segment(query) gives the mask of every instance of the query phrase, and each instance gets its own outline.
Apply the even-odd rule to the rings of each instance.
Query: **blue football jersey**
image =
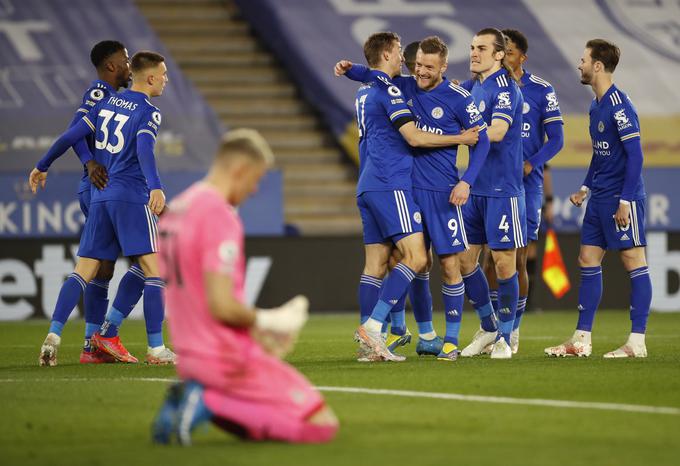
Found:
[[[419,88],[414,77],[401,76],[394,79],[394,83],[403,91],[408,104],[416,119],[416,125],[420,130],[436,134],[456,135],[465,129],[480,125],[482,131],[486,131],[486,125],[470,93],[465,89],[445,79],[434,89],[427,91]],[[457,165],[457,145],[443,148],[414,148],[412,183],[415,188],[437,191],[449,192],[459,181]]]
[[[93,107],[102,100],[115,93],[116,90],[107,82],[100,80],[94,80],[84,94],[80,105],[76,112],[76,116],[73,120],[72,125],[78,122],[84,115],[88,114]],[[87,170],[84,167],[84,173],[78,188],[78,194],[90,189],[90,182],[87,174]],[[86,137],[87,144],[93,156],[95,152],[94,137],[94,133]]]
[[[557,96],[551,84],[543,79],[526,71],[521,78],[521,85],[520,89],[524,100],[523,109],[522,138],[523,160],[526,161],[536,154],[544,145],[546,136],[545,126],[551,123],[563,124]],[[531,173],[524,178],[524,188],[526,193],[543,193],[543,164],[534,167]]]
[[[409,121],[413,121],[413,116],[405,102],[401,90],[392,83],[388,75],[378,71],[371,81],[363,84],[358,90],[355,104],[360,137],[360,149],[362,142],[365,146],[362,166],[357,187],[357,196],[368,191],[410,190],[413,158],[410,148],[399,132],[398,128]]]
[[[462,87],[470,90],[478,109],[481,113],[486,123],[490,126],[493,119],[501,119],[509,123],[509,128],[502,141],[498,142],[491,142],[489,151],[485,162],[470,193],[481,196],[502,197],[513,197],[518,196],[524,192],[523,181],[523,161],[522,140],[521,136],[523,100],[520,89],[505,69],[501,69],[481,82],[477,80],[463,82]]]
[[[137,150],[137,137],[143,133],[151,134],[155,141],[161,122],[161,114],[158,108],[151,104],[145,94],[136,91],[126,90],[101,101],[83,118],[95,133],[95,160],[107,168],[109,180],[105,189],[101,190],[93,189],[92,202],[99,202],[107,200],[115,200],[146,204],[149,199],[149,188],[139,162]]]
[[[599,102],[594,98],[589,111],[590,117],[589,130],[593,147],[593,155],[591,161],[593,175],[590,187],[593,199],[611,199],[621,197],[624,182],[627,156],[623,145],[625,141],[640,138],[640,127],[637,112],[628,96],[613,84]],[[634,192],[633,201],[646,197],[641,173]]]

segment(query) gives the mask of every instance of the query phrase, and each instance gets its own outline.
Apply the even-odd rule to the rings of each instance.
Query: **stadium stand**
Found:
[[[355,212],[354,189],[355,177],[353,168],[343,160],[342,152],[314,109],[302,99],[281,63],[287,57],[276,58],[252,32],[248,22],[244,20],[236,3],[231,0],[166,1],[152,0],[136,0],[136,3],[186,75],[192,80],[224,124],[229,127],[252,127],[261,131],[273,147],[284,178],[285,220],[305,234],[345,234],[359,232],[359,219]]]

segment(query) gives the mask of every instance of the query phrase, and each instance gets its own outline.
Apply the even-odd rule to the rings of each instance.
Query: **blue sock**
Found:
[[[84,279],[78,274],[74,272],[67,277],[67,279],[63,284],[57,299],[54,312],[52,316],[52,321],[49,332],[61,336],[64,324],[65,324],[74,308],[76,307],[87,285]]]
[[[84,347],[87,351],[91,350],[89,343],[89,338],[100,328],[104,321],[108,307],[108,294],[109,280],[100,280],[94,279],[88,284],[85,290],[84,295],[85,333],[85,340]]]
[[[417,274],[409,289],[409,298],[413,307],[414,317],[418,326],[418,330],[419,334],[426,334],[434,331],[432,320],[432,298],[429,283],[429,272]]]
[[[480,320],[482,329],[488,332],[496,331],[497,327],[492,306],[490,302],[488,283],[480,267],[478,265],[472,273],[463,276],[465,291],[469,301],[475,309]]]
[[[646,326],[652,299],[652,285],[647,265],[633,270],[630,273],[631,280],[630,317],[632,324],[631,333],[639,333],[644,334],[646,330]]]
[[[360,323],[363,324],[370,316],[371,312],[378,300],[382,284],[382,280],[368,275],[362,274],[360,280],[358,292],[359,305],[360,309]]]
[[[576,330],[587,331],[591,332],[595,314],[600,302],[602,294],[602,270],[600,265],[595,267],[581,267],[581,280],[579,288],[579,302],[578,307],[579,313],[579,317]]]
[[[106,316],[104,323],[100,326],[99,332],[103,337],[110,338],[116,337],[118,334],[119,328],[126,316],[121,312],[113,306],[109,311]]]
[[[148,346],[153,348],[163,345],[162,325],[164,318],[164,311],[163,292],[164,284],[160,277],[150,277],[146,279],[144,289],[144,314],[147,334]]]
[[[517,309],[513,326],[513,330],[517,330],[520,326],[522,317],[526,307],[527,297],[525,296],[520,296],[517,305]]]
[[[379,299],[371,313],[371,318],[380,322],[384,322],[391,309],[398,303],[400,299],[406,292],[411,282],[415,276],[415,272],[405,265],[399,262],[395,267],[390,274],[385,280]]]
[[[519,296],[519,285],[517,271],[513,276],[505,280],[498,279],[499,289],[498,293],[499,307],[498,316],[499,314],[499,329],[502,336],[506,341],[510,345],[510,335],[512,331],[516,313]]]
[[[451,285],[442,284],[442,292],[445,312],[446,328],[446,333],[444,341],[458,346],[459,335],[463,310],[465,289],[464,282]]]
[[[383,322],[381,329],[381,333],[384,334],[385,334],[388,332],[391,321],[391,316],[389,313],[386,318],[385,322]]]
[[[499,307],[498,298],[498,289],[490,289],[489,293],[490,297],[490,301],[494,311],[494,314],[498,320],[498,311]]]
[[[126,317],[129,315],[141,297],[145,284],[145,277],[143,272],[137,264],[133,264],[122,278],[121,280],[114,300],[113,307],[122,313]]]
[[[403,336],[406,332],[405,315],[405,305],[406,301],[407,293],[405,293],[390,312],[391,328],[390,332],[395,335]]]

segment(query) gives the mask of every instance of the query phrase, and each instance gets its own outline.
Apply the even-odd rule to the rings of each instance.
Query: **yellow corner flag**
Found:
[[[554,230],[551,228],[547,230],[545,250],[543,258],[542,271],[542,277],[546,284],[550,289],[554,296],[558,299],[562,297],[569,291],[571,287],[566,268],[563,261],[556,234]]]

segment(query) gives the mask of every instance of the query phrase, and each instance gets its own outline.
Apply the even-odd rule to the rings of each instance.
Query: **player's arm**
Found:
[[[535,167],[543,165],[554,157],[564,146],[564,134],[562,122],[555,121],[546,125],[544,128],[547,139],[539,150],[524,163],[524,176],[529,175],[533,169]]]
[[[521,96],[518,92],[510,91],[498,93],[493,104],[492,116],[491,124],[488,129],[488,134],[490,142],[499,142],[503,140],[513,122],[513,116],[518,105],[521,105]],[[500,97],[504,94],[504,98]]]
[[[232,294],[233,286],[232,280],[230,276],[220,272],[206,271],[204,274],[204,282],[207,298],[208,307],[212,316],[217,320],[231,326],[238,327],[252,327],[255,323],[255,310],[244,305],[237,300]]]
[[[591,162],[587,173],[581,188],[570,196],[570,200],[572,204],[580,208],[587,196],[589,192],[591,186],[594,173],[594,166],[592,158]]]
[[[547,138],[542,147],[524,163],[524,176],[530,174],[534,167],[542,166],[554,157],[562,148],[564,144],[564,140],[563,121],[556,94],[552,87],[546,87],[543,97],[542,118],[545,134]]]
[[[635,195],[635,191],[642,172],[643,162],[643,154],[641,145],[640,130],[636,115],[631,106],[624,103],[621,109],[617,111],[627,119],[626,123],[631,125],[623,129],[620,122],[614,122],[617,126],[619,134],[626,156],[624,181],[619,206],[615,215],[615,220],[618,225],[625,228],[630,222],[630,216],[631,202]]]
[[[335,75],[338,76],[344,75],[350,80],[362,82],[370,81],[373,77],[373,73],[370,68],[362,64],[355,64],[347,60],[340,60],[335,66]],[[398,86],[406,84],[413,80],[413,76],[407,76],[399,75],[391,78],[391,81]]]
[[[44,189],[48,170],[52,163],[78,141],[82,139],[95,130],[94,126],[90,120],[85,117],[61,135],[53,144],[45,155],[36,165],[29,175],[29,186],[34,194],[37,190],[38,185]]]
[[[160,178],[155,161],[154,149],[158,130],[161,122],[161,116],[159,111],[154,111],[149,114],[148,118],[142,118],[141,121],[145,123],[143,127],[137,131],[136,138],[136,146],[138,159],[142,172],[146,179],[148,187],[150,191],[149,208],[157,215],[161,214],[165,205],[165,197],[162,184]]]
[[[398,127],[399,131],[409,145],[413,147],[430,148],[434,148],[449,147],[455,145],[466,145],[471,146],[477,143],[479,138],[479,127],[470,128],[457,135],[439,135],[419,130],[415,125],[412,119]]]
[[[450,194],[449,202],[455,205],[460,206],[466,203],[470,193],[470,188],[474,183],[484,164],[490,148],[490,143],[487,132],[487,126],[477,108],[472,97],[468,96],[455,110],[457,116],[463,127],[467,129],[479,127],[479,138],[476,144],[469,149],[469,160],[468,167],[461,179],[452,190]]]

